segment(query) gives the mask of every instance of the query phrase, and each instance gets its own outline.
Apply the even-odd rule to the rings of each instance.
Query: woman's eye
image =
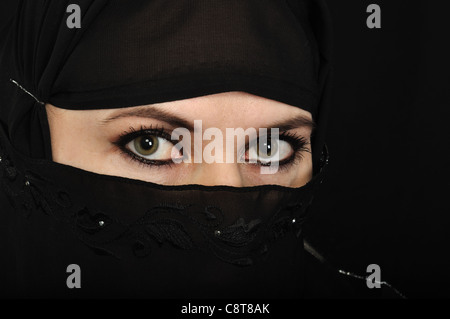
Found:
[[[173,144],[169,141],[161,137],[158,137],[154,135],[142,135],[130,141],[126,146],[133,153],[138,156],[146,159],[157,160],[169,160],[172,158]]]
[[[268,141],[252,143],[256,145],[250,145],[249,149],[245,152],[245,161],[256,161],[264,164],[272,162],[280,162],[289,158],[293,155],[294,151],[293,147],[291,146],[289,142],[282,140],[275,140],[277,141],[270,140],[266,140]]]

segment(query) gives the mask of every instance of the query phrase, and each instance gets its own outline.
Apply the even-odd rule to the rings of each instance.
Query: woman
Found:
[[[322,178],[327,156],[324,146],[324,134],[328,110],[330,67],[330,21],[323,1],[132,1],[76,1],[81,15],[80,28],[71,28],[68,19],[76,19],[77,11],[66,10],[73,1],[20,1],[9,25],[3,29],[1,59],[1,94],[2,238],[5,254],[3,285],[8,296],[203,298],[243,297],[288,298],[335,296],[351,291],[331,273],[320,271],[304,249],[302,229],[308,207]],[[237,142],[229,148],[223,147],[236,138],[226,134],[228,128],[255,129],[258,135],[237,134]],[[75,263],[82,273],[81,278],[68,277]],[[276,129],[274,134],[263,134],[261,129]],[[174,134],[178,128],[185,134]],[[213,139],[215,147],[207,146]]]

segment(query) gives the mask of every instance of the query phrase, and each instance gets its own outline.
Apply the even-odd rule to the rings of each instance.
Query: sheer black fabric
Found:
[[[66,1],[32,0],[19,1],[8,26],[0,28],[2,34],[0,58],[1,211],[2,249],[5,262],[1,273],[2,287],[8,287],[9,296],[172,297],[196,298],[241,297],[290,298],[307,296],[305,257],[301,230],[316,189],[323,176],[322,168],[326,161],[322,155],[330,94],[330,20],[323,0],[310,0],[150,1],[88,0]],[[50,103],[58,107],[77,110],[127,107],[188,98],[227,91],[243,91],[289,104],[310,111],[316,124],[312,144],[315,174],[311,182],[300,189],[269,185],[246,188],[191,186],[166,186],[92,173],[52,162],[49,128],[44,105]],[[69,290],[66,285],[68,264],[79,264],[82,269],[83,289]],[[82,15],[81,29],[69,29],[66,24],[68,4],[79,4]]]

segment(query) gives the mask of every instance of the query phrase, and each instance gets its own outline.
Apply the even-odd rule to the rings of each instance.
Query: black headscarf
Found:
[[[324,137],[329,104],[331,39],[329,17],[323,0],[197,0],[157,1],[79,0],[75,1],[23,0],[18,3],[7,26],[1,27],[0,78],[0,109],[2,186],[16,210],[24,211],[28,218],[12,214],[3,216],[8,231],[9,255],[14,261],[9,266],[18,276],[8,279],[21,295],[45,279],[48,287],[64,291],[65,273],[57,273],[64,264],[81,263],[92,289],[84,289],[85,294],[135,295],[181,297],[244,296],[289,297],[303,295],[302,273],[303,247],[301,227],[318,181],[322,179]],[[243,91],[299,107],[311,113],[316,124],[312,139],[313,162],[316,173],[312,181],[303,187],[294,189],[271,185],[241,188],[214,186],[165,186],[97,174],[51,162],[51,143],[44,103],[75,110],[121,108],[184,99],[227,91]],[[77,4],[81,10],[81,29],[67,27],[68,4]],[[23,270],[30,263],[42,272],[38,275]],[[107,284],[109,276],[117,279],[116,285]],[[116,259],[99,258],[103,254]],[[91,255],[82,247],[92,248]]]
[[[311,112],[317,124],[313,146],[315,164],[321,152],[328,104],[328,84],[330,65],[330,20],[323,1],[275,0],[185,1],[107,1],[103,0],[63,1],[19,1],[16,12],[10,12],[15,17],[3,31],[0,71],[1,77],[0,88],[2,103],[0,120],[7,129],[10,140],[17,149],[28,156],[51,158],[48,128],[42,103],[50,103],[61,108],[78,109],[118,108],[169,101],[222,92],[239,90],[283,102]],[[66,9],[72,2],[79,5],[82,17],[81,28],[70,29],[67,25],[69,14]],[[9,80],[15,81],[35,97],[28,95]]]

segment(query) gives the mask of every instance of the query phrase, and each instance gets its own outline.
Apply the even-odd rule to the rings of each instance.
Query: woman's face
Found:
[[[228,92],[183,100],[135,107],[116,109],[75,111],[62,109],[48,104],[46,106],[50,127],[53,161],[101,174],[112,175],[168,185],[196,184],[207,185],[226,185],[240,187],[267,184],[275,184],[291,187],[301,187],[312,178],[312,162],[310,150],[310,138],[313,124],[310,112],[283,103],[242,92]],[[247,135],[244,143],[233,136],[227,135],[227,128],[246,130],[253,127],[258,132],[260,128],[266,128],[269,136],[272,128],[279,128],[279,140],[276,145],[270,138],[265,148],[253,147]],[[191,131],[191,152],[186,151],[181,154],[174,146],[179,140],[171,141],[171,132],[178,128],[185,128]],[[209,140],[194,137],[194,121],[201,121],[201,135],[208,129],[216,128],[222,132],[222,146],[212,149],[211,143],[218,135]],[[262,163],[274,162],[269,147],[273,150],[275,146],[278,150],[278,169],[269,174],[261,174]],[[199,163],[194,161],[194,148],[202,151],[202,159]],[[226,146],[231,140],[234,144],[233,155]],[[172,158],[185,158],[185,162],[175,163]],[[249,157],[257,158],[259,163],[248,163]],[[246,159],[247,163],[238,162],[238,157]],[[229,161],[231,155],[234,161]]]

